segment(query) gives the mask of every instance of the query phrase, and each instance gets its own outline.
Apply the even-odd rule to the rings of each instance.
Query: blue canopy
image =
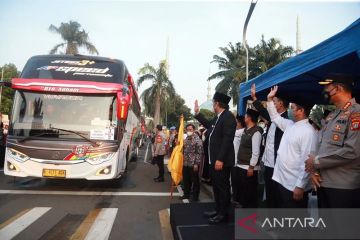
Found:
[[[324,103],[322,99],[321,94],[323,87],[317,82],[324,78],[327,73],[344,73],[358,75],[360,76],[360,17],[347,28],[335,35],[313,47],[281,63],[253,79],[240,85],[240,97],[238,105],[238,111],[241,115],[245,113],[247,100],[250,99],[250,89],[252,84],[256,83],[257,97],[261,100],[266,100],[266,97],[269,92],[271,87],[275,85],[279,85],[279,93],[290,97],[305,99],[310,102],[316,104],[320,104]],[[353,93],[357,99],[360,98],[360,81],[358,81],[355,86]]]

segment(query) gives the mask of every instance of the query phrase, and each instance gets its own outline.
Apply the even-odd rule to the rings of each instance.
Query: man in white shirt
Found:
[[[244,131],[245,127],[245,125],[244,116],[240,115],[236,115],[236,121],[237,125],[235,133],[234,141],[235,161],[233,169],[232,167],[231,176],[232,196],[234,206],[236,207],[240,207],[239,200],[240,202],[239,180],[238,182],[239,176],[239,169],[240,168],[236,167],[237,161],[237,157],[241,139],[241,137]]]
[[[279,195],[279,207],[286,208],[306,208],[308,200],[308,192],[311,188],[309,181],[309,174],[305,172],[304,162],[309,154],[315,149],[317,136],[315,130],[308,121],[308,117],[312,107],[312,104],[298,98],[293,101],[297,103],[291,103],[290,119],[283,118],[276,110],[273,100],[279,87],[275,86],[271,90],[268,96],[267,109],[271,118],[271,121],[277,125],[284,133],[279,147],[273,175],[273,180],[279,183],[278,185]]]
[[[260,116],[264,118],[269,124],[268,124],[266,133],[264,137],[265,139],[265,146],[264,151],[262,157],[262,161],[264,164],[264,177],[266,197],[266,204],[268,208],[275,208],[279,206],[277,206],[278,188],[277,183],[272,179],[278,148],[279,148],[283,132],[281,129],[276,126],[276,124],[271,122],[271,119],[267,110],[263,105],[262,102],[257,99],[256,94],[256,88],[255,84],[252,84],[251,89],[251,96],[253,101],[253,105],[257,111],[259,111]],[[289,106],[289,102],[283,97],[279,97],[278,95],[272,99],[277,111],[281,116],[281,117],[288,118],[287,110]]]
[[[241,205],[245,208],[256,208],[258,204],[258,171],[260,168],[259,166],[260,148],[262,137],[263,129],[257,125],[259,114],[258,112],[252,109],[247,109],[245,117],[245,122],[246,128],[241,136],[240,145],[238,150],[237,159],[236,169],[238,172],[239,177],[236,181],[239,187],[239,201]]]

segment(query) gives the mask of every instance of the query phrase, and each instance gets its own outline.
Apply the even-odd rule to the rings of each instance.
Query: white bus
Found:
[[[76,55],[43,55],[30,58],[24,68],[20,78],[12,79],[11,86],[15,91],[14,101],[11,115],[5,155],[4,171],[6,175],[20,177],[58,178],[73,179],[102,180],[119,178],[126,170],[129,161],[137,151],[137,138],[141,135],[140,107],[137,92],[130,74],[122,61],[107,58]]]

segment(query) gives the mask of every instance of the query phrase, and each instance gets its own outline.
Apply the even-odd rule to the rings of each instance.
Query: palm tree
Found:
[[[245,67],[246,57],[245,49],[243,47],[241,43],[236,43],[235,46],[230,42],[227,47],[220,47],[220,49],[225,56],[223,57],[216,55],[213,56],[213,62],[217,63],[220,71],[210,76],[208,79],[209,80],[220,78],[223,79],[216,85],[216,91],[228,94],[233,98],[233,103],[236,104],[238,100],[239,96],[239,84],[245,81],[246,77],[246,71]],[[249,53],[251,55],[251,49]]]
[[[49,31],[60,34],[62,39],[66,42],[64,42],[56,45],[50,52],[50,54],[54,54],[62,47],[66,46],[66,50],[65,54],[77,54],[80,47],[85,47],[90,54],[97,54],[98,56],[98,51],[95,47],[89,40],[88,34],[84,29],[80,30],[81,25],[75,21],[69,21],[69,23],[61,23],[59,28],[51,24],[49,27]]]
[[[235,46],[230,42],[227,48],[219,48],[225,56],[221,57],[217,55],[213,55],[213,62],[218,63],[218,67],[220,71],[214,74],[207,79],[210,80],[218,78],[222,79],[216,87],[216,91],[222,92],[230,95],[233,99],[234,106],[238,102],[239,96],[239,85],[246,80],[245,64],[246,58],[246,53],[241,43],[236,43]],[[278,39],[272,38],[267,41],[266,42],[263,35],[260,43],[253,48],[249,48],[249,78],[251,79],[266,71],[290,57],[295,52],[291,46],[283,46]]]
[[[139,75],[141,75],[137,81],[138,88],[144,81],[148,80],[152,81],[152,85],[144,91],[141,95],[141,99],[143,100],[145,108],[145,114],[154,117],[154,124],[156,125],[160,123],[160,119],[162,106],[165,106],[166,99],[173,98],[175,95],[175,90],[171,81],[169,80],[166,69],[166,61],[161,61],[157,69],[149,64],[145,64],[139,71]]]
[[[264,35],[262,35],[262,38],[259,44],[256,46],[254,48],[255,59],[249,63],[250,67],[249,68],[251,73],[251,77],[255,77],[275,66],[290,57],[294,53],[294,49],[290,46],[283,46],[279,40],[274,38],[270,38],[267,42],[264,38]]]

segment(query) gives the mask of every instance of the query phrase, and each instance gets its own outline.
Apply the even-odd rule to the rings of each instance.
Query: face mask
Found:
[[[292,110],[290,108],[288,111],[288,119],[294,121],[295,121],[295,117]]]
[[[325,102],[325,103],[330,104],[330,93],[326,91],[323,91],[322,94],[323,98]]]
[[[193,134],[193,132],[187,132],[188,137],[189,136],[192,136]]]

